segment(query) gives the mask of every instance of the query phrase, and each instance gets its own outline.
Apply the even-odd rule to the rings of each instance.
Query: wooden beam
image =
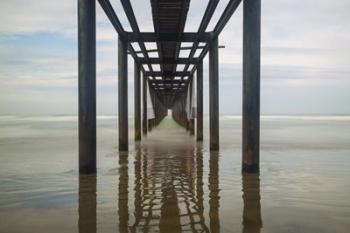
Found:
[[[78,0],[78,59],[79,101],[78,99],[79,107],[79,174],[89,174],[96,173],[96,25],[95,0]]]

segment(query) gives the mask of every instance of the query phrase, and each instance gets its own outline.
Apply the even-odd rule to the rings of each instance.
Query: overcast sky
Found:
[[[350,114],[350,13],[350,0],[308,0],[304,1],[284,0],[262,0],[262,55],[261,110],[263,114]],[[46,1],[42,0],[1,0],[0,5],[0,114],[77,114],[77,0]],[[219,49],[220,72],[220,113],[241,114],[242,66],[242,4],[227,25],[219,38],[220,45],[225,45],[226,49]],[[116,114],[117,108],[117,34],[97,3],[97,104],[99,114]],[[153,31],[150,0],[131,0],[141,31]],[[185,31],[196,31],[208,1],[204,0],[192,0]],[[133,61],[129,57],[129,110],[133,111]],[[130,28],[118,0],[110,0],[127,31]],[[228,1],[221,0],[208,29],[212,29]],[[208,78],[207,59],[205,59],[205,104],[205,112],[208,108]]]

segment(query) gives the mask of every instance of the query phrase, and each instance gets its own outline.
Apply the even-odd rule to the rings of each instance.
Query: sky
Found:
[[[262,0],[261,75],[261,114],[350,114],[350,25],[350,0],[308,0],[304,1],[282,0]],[[1,0],[0,5],[0,114],[78,114],[77,42],[77,0],[50,1],[40,0]],[[242,3],[219,37],[219,44],[226,47],[219,50],[219,62],[220,114],[241,114],[242,104]],[[97,2],[96,6],[97,20],[97,107],[98,114],[117,114],[117,34]],[[131,0],[139,26],[142,31],[153,31],[150,0]],[[208,0],[191,0],[185,31],[197,31]],[[133,60],[129,57],[129,112],[133,113]],[[126,30],[131,30],[119,0],[110,0]],[[207,57],[204,62],[204,111],[208,113],[208,62]],[[208,30],[212,30],[229,0],[221,0],[216,12],[209,25]],[[147,44],[149,48],[155,45]]]

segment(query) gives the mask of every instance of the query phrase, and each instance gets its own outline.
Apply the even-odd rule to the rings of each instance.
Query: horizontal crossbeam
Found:
[[[162,76],[166,77],[175,76],[189,76],[190,74],[190,72],[165,72],[157,71],[149,72],[151,71],[146,71],[145,73],[144,71],[144,76]]]
[[[202,33],[201,34],[197,33],[186,32],[182,33],[170,33],[161,33],[157,34],[152,32],[143,32],[139,33],[131,32],[126,32],[125,35],[126,35],[126,39],[130,42],[209,42],[212,37],[212,33],[208,32]]]
[[[164,85],[173,85],[171,84],[179,85],[183,83],[187,82],[187,80],[177,80],[171,79],[170,81],[166,80],[160,80],[154,79],[150,81],[152,83]]]
[[[165,59],[155,58],[140,58],[139,61],[142,64],[197,64],[199,61],[199,59],[195,58],[191,59],[191,60],[187,58],[179,58],[175,60],[176,59],[169,59],[163,58]]]

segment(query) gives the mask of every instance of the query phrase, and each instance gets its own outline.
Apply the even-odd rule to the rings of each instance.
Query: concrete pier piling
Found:
[[[118,123],[119,135],[119,151],[128,151],[128,75],[127,52],[127,45],[125,41],[119,36],[118,43],[118,98],[118,119],[119,125]]]
[[[136,62],[134,62],[134,123],[135,137],[135,141],[137,141],[141,140],[141,82],[140,69],[140,65]]]
[[[218,67],[219,63],[218,58],[218,38],[216,37],[210,41],[209,46],[209,111],[210,133],[210,150],[219,150],[219,76],[218,78],[219,72]]]
[[[95,0],[78,0],[78,70],[79,108],[79,173],[83,174],[96,173],[96,31],[95,26],[96,22],[95,7]]]
[[[259,149],[260,121],[260,40],[261,10],[261,0],[244,0],[243,3],[243,125],[243,140],[242,171],[250,173],[259,173],[259,155],[260,147]]]
[[[197,71],[197,110],[196,133],[196,137],[197,141],[202,141],[203,139],[203,61],[202,61],[198,64]]]
[[[144,75],[143,77],[142,88],[142,96],[143,106],[142,111],[143,109],[142,116],[142,131],[144,135],[147,135],[148,128],[147,113],[147,81],[148,77]]]

